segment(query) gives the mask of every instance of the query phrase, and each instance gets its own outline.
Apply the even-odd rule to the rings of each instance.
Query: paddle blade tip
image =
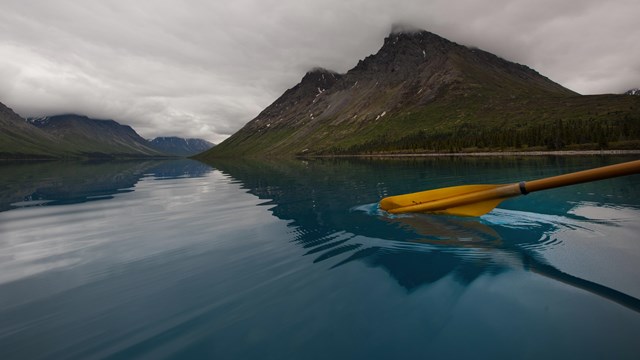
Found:
[[[379,201],[379,208],[385,211],[389,211],[394,209],[400,207],[401,205],[394,201],[392,197],[386,197]]]

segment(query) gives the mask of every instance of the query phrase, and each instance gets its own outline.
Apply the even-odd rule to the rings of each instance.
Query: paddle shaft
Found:
[[[640,160],[596,168],[557,176],[541,179],[525,182],[525,188],[527,193],[543,190],[581,183],[600,180],[615,177],[640,173]]]

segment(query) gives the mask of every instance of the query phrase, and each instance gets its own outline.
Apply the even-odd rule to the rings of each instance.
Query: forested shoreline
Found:
[[[570,150],[619,150],[640,149],[640,124],[640,120],[626,117],[618,121],[608,120],[604,121],[582,120],[573,119],[564,121],[560,120],[555,124],[546,123],[523,126],[484,128],[478,125],[464,125],[450,132],[432,132],[421,130],[399,138],[393,138],[383,135],[371,140],[344,148],[335,146],[320,154],[366,154],[396,152],[407,153],[433,152],[438,153],[448,153],[482,151],[547,151]]]

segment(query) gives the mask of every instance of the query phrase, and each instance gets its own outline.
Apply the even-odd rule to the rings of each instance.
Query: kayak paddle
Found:
[[[532,181],[509,184],[488,185],[464,185],[431,190],[383,198],[380,202],[380,208],[394,214],[414,212],[423,212],[467,216],[480,216],[489,212],[505,199],[520,195],[525,195],[532,192],[592,181],[627,175],[640,173],[640,160],[586,170]]]

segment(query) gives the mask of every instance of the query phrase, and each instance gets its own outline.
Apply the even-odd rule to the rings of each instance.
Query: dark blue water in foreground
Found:
[[[622,157],[445,158],[405,160],[324,160],[277,162],[218,162],[210,166],[191,161],[15,164],[0,167],[0,359],[172,358],[177,359],[334,359],[463,358],[503,359],[524,358],[637,359],[640,349],[640,181],[638,175],[546,191],[506,201],[490,214],[477,218],[419,215],[392,217],[378,211],[375,204],[382,196],[470,183],[505,183],[532,179],[630,160]]]

